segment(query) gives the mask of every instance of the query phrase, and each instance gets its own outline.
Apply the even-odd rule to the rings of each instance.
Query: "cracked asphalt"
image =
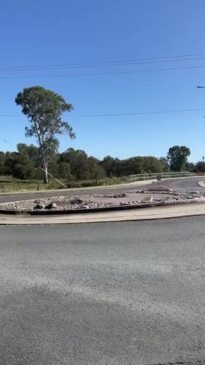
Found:
[[[205,217],[187,218],[142,222],[44,226],[0,226],[0,364],[17,365],[33,364],[38,365],[52,365],[56,364],[81,365],[192,364],[197,365],[205,363]]]

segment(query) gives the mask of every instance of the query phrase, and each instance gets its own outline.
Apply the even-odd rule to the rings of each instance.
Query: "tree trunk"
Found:
[[[48,184],[48,170],[47,166],[44,166],[44,184]]]
[[[41,143],[41,153],[43,166],[44,176],[44,184],[48,184],[48,162],[46,157],[45,154],[43,145]]]

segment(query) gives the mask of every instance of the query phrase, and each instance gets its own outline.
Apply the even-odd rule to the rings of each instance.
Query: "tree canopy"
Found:
[[[76,137],[69,123],[62,119],[62,114],[65,112],[69,112],[73,109],[72,104],[66,102],[62,96],[52,91],[39,86],[26,88],[21,92],[18,93],[15,100],[17,105],[21,106],[23,114],[27,116],[29,124],[25,131],[27,137],[36,137],[38,143],[41,160],[41,165],[44,171],[44,180],[46,184],[48,181],[48,165],[49,159],[52,154],[57,152],[59,142],[56,136],[61,134],[66,133],[72,138]]]
[[[188,147],[184,146],[179,146],[177,145],[170,148],[167,155],[167,159],[170,165],[171,170],[174,171],[182,171],[185,167],[187,160],[191,153],[190,149]]]

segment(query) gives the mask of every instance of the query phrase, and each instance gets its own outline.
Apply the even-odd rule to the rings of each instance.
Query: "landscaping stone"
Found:
[[[113,195],[113,198],[125,198],[127,195],[124,193],[120,193],[122,194],[117,194]]]
[[[52,202],[46,206],[45,209],[51,210],[52,209],[57,209],[58,206],[57,205],[55,202]]]
[[[75,199],[70,200],[70,204],[73,205],[78,205],[83,203],[83,200],[82,200],[78,198],[73,198]]]
[[[41,203],[37,203],[39,204],[35,205],[33,209],[36,210],[41,210],[45,208],[45,205]]]
[[[147,198],[143,199],[143,202],[148,203],[152,203],[154,200],[153,196],[148,196],[150,197],[145,197]]]

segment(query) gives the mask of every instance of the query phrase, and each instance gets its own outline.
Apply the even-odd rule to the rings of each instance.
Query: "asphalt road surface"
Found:
[[[17,365],[61,365],[109,365],[168,364],[205,364],[205,217],[196,217],[171,220],[128,223],[108,223],[104,224],[18,227],[0,226],[0,364]]]
[[[166,180],[163,182],[162,180],[161,184],[169,187],[173,189],[174,190],[181,192],[192,191],[205,191],[205,189],[199,186],[198,183],[200,181],[205,181],[204,178],[205,177],[190,177],[186,178],[182,178],[178,179],[179,178],[174,179]]]
[[[98,187],[97,190],[94,186],[93,188],[79,189],[71,190],[73,189],[64,190],[60,190],[53,192],[53,191],[34,193],[30,192],[9,194],[0,194],[0,203],[23,200],[35,199],[47,197],[60,196],[80,196],[90,194],[100,194],[117,193],[124,192],[135,191],[139,189],[147,189],[154,186],[158,186],[167,187],[180,192],[193,191],[201,191],[205,192],[204,188],[199,187],[198,182],[205,179],[202,177],[190,177],[188,178],[180,178],[165,180],[148,185],[141,186],[130,184],[130,186],[121,184],[114,187]]]

